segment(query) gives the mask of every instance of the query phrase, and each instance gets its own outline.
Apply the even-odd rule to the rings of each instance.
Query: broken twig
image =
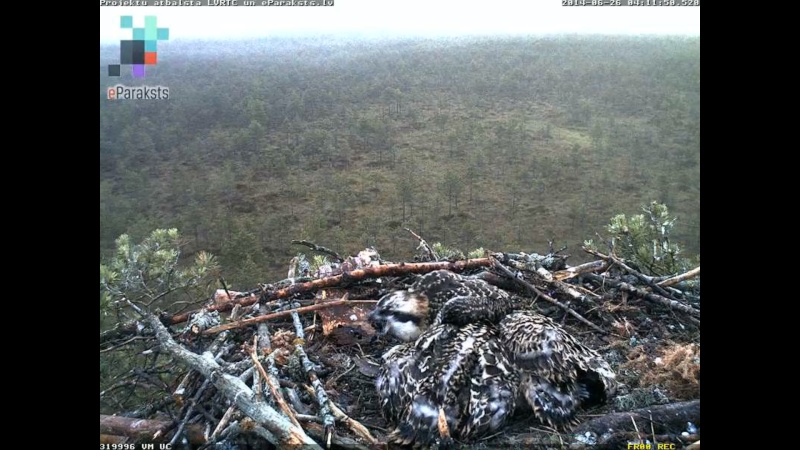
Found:
[[[698,267],[689,271],[671,278],[669,278],[658,283],[658,285],[664,287],[671,286],[686,280],[694,278],[700,275],[700,267]]]
[[[322,246],[319,246],[309,241],[305,240],[292,240],[291,243],[297,245],[303,245],[308,247],[318,252],[330,255],[335,259],[335,262],[343,262],[344,260],[338,253],[332,250]]]
[[[210,436],[209,441],[214,440],[223,431],[230,421],[235,411],[235,406],[230,406],[226,411],[221,419]]]
[[[633,294],[648,301],[659,304],[673,310],[680,311],[696,318],[700,318],[700,311],[690,306],[684,304],[678,301],[669,299],[662,296],[641,290],[627,283],[610,278],[603,277],[595,274],[586,274],[586,278],[601,285],[607,285]]]
[[[603,261],[593,261],[587,263],[561,270],[552,273],[554,280],[561,281],[578,276],[584,273],[597,272],[603,271],[608,265]]]
[[[310,312],[335,306],[342,305],[348,302],[347,295],[341,299],[317,304],[269,314],[248,319],[241,320],[236,322],[232,322],[205,330],[202,334],[212,334],[232,329],[245,327],[277,318],[288,316],[293,314]]]
[[[362,424],[354,419],[353,419],[346,414],[331,400],[329,400],[329,405],[336,418],[345,423],[352,431],[366,440],[371,444],[377,444],[378,440],[372,436],[368,429]],[[310,395],[314,396],[315,394],[312,388],[305,386],[306,390]]]
[[[542,292],[533,285],[525,280],[518,278],[506,267],[498,260],[494,258],[494,267],[523,287],[527,289],[529,293],[534,294],[557,306],[596,331],[603,334],[607,334],[609,333],[588,320],[572,309]]]
[[[325,440],[326,447],[330,448],[331,438],[334,431],[335,421],[330,409],[328,397],[326,392],[314,369],[314,365],[309,359],[303,347],[305,340],[305,336],[303,326],[298,314],[295,311],[292,316],[295,327],[295,332],[296,336],[295,343],[295,351],[300,359],[302,366],[308,377],[314,389],[316,399],[319,406],[319,413],[322,417],[322,421],[325,429]]]
[[[202,395],[209,384],[209,380],[205,379],[202,384],[190,401],[183,418],[169,443],[172,447],[176,444],[183,433],[184,428],[187,426],[189,420],[192,416],[195,407],[199,399]]]
[[[671,300],[677,300],[661,286],[653,281],[653,277],[645,275],[627,265],[623,260],[611,254],[605,255],[587,248],[584,248],[585,251],[599,257],[604,260],[610,261],[619,266],[626,271],[654,290],[658,294]]]
[[[424,248],[428,254],[431,260],[436,261],[440,260],[435,251],[432,248],[422,237],[418,235],[409,228],[403,228],[407,231],[419,241],[420,243],[418,248]]]
[[[294,413],[286,402],[278,387],[273,381],[270,375],[265,371],[258,358],[255,342],[252,347],[249,347],[249,354],[258,372],[265,381],[269,388],[273,398],[280,408],[293,424],[300,428],[301,426]]]
[[[216,388],[236,405],[238,409],[258,423],[262,424],[271,432],[275,439],[272,443],[280,447],[296,447],[303,446],[316,449],[320,448],[316,442],[305,434],[302,428],[295,426],[284,416],[265,403],[254,400],[252,390],[245,385],[239,378],[225,373],[209,352],[201,356],[182,347],[173,340],[169,332],[156,316],[144,313],[143,317],[155,331],[158,340],[162,347],[174,356],[178,360],[210,379]]]

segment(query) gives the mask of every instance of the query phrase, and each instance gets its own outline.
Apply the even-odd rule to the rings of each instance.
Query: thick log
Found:
[[[700,399],[683,402],[652,406],[632,411],[611,413],[582,422],[574,429],[565,433],[546,432],[538,427],[533,432],[524,432],[530,429],[527,425],[530,419],[522,414],[515,419],[527,424],[521,429],[519,422],[511,424],[514,431],[507,429],[498,436],[487,441],[485,448],[490,449],[519,448],[566,448],[577,450],[613,450],[629,448],[628,443],[646,439],[653,441],[653,433],[658,443],[677,443],[676,448],[681,448],[689,442],[698,441],[699,435],[681,436],[689,421],[700,427]],[[586,439],[587,433],[592,436],[593,442]],[[651,446],[656,450],[656,445]]]
[[[119,444],[127,442],[129,438],[125,436],[121,436],[104,434],[100,434],[100,444]]]
[[[107,435],[127,436],[137,441],[148,442],[161,442],[165,441],[167,431],[172,427],[174,423],[170,421],[152,420],[139,419],[117,416],[110,416],[100,414],[100,433]],[[191,424],[186,426],[185,431],[190,443],[194,445],[201,445],[206,442],[201,425]],[[159,432],[158,438],[153,437]]]
[[[608,414],[582,423],[573,431],[577,433],[584,433],[588,431],[601,435],[611,429],[615,431],[635,431],[632,420],[636,421],[638,429],[645,435],[654,432],[659,434],[680,432],[686,428],[688,422],[692,422],[696,425],[700,425],[700,399],[683,402],[652,406],[631,411]]]

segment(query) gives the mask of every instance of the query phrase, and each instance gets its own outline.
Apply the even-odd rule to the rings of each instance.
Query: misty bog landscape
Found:
[[[225,299],[230,305],[213,309],[226,317],[238,300],[260,297],[261,313],[316,304],[329,296],[365,302],[342,313],[364,322],[362,343],[328,330],[334,309],[303,314],[304,327],[287,315],[270,324],[272,347],[294,349],[305,326],[305,353],[292,350],[270,362],[282,389],[294,391],[293,413],[324,418],[298,421],[320,446],[332,432],[339,448],[374,448],[392,428],[380,415],[368,360],[374,366],[388,347],[373,337],[364,315],[389,288],[405,287],[414,280],[396,269],[381,278],[357,278],[335,285],[321,282],[352,258],[356,270],[380,270],[384,263],[450,264],[471,274],[493,267],[485,280],[513,293],[530,296],[533,288],[554,301],[536,305],[608,359],[623,387],[596,415],[619,413],[656,404],[669,407],[699,398],[699,283],[652,285],[700,266],[700,36],[567,35],[417,38],[267,38],[232,41],[178,41],[161,44],[158,63],[143,80],[107,77],[106,67],[118,57],[118,45],[100,46],[100,197],[101,331],[100,378],[101,443],[105,414],[171,422],[162,434],[176,446],[219,448],[220,432],[208,439],[232,404],[217,388],[210,387],[197,367],[179,370],[170,364],[162,334],[144,318],[149,310],[179,339],[178,315]],[[524,421],[515,420],[509,434],[480,442],[483,448],[568,446],[570,433],[532,431]],[[233,367],[250,356],[231,357],[250,341],[255,328],[239,328],[208,336],[201,334],[181,344],[198,353],[211,344]],[[304,355],[317,367],[308,388],[323,389],[340,409],[375,435],[373,443],[336,415],[335,434],[302,385]],[[170,87],[168,100],[108,101],[106,87],[144,83]],[[660,438],[683,448],[699,435],[683,422],[680,428],[635,430],[651,442]],[[598,285],[595,273],[560,281],[559,271],[595,261],[604,264],[604,275],[620,283],[618,289]],[[267,426],[275,441],[237,428],[224,448],[260,448],[284,440]],[[627,434],[609,444],[585,448],[616,448],[637,440]],[[501,283],[497,264],[521,272]],[[136,276],[131,275],[132,258],[150,255]],[[551,267],[530,255],[548,255],[562,263]],[[551,280],[537,278],[535,265],[557,275]],[[206,444],[173,435],[190,436],[194,425]],[[664,361],[674,360],[677,368],[658,372]],[[565,287],[577,288],[583,299],[570,298]],[[656,297],[680,303],[678,310],[660,301]],[[179,399],[178,387],[193,393]],[[160,442],[152,436],[136,442]]]

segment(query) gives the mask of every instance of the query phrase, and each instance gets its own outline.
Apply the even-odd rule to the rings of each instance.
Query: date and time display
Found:
[[[563,6],[693,6],[700,7],[700,0],[561,0]]]
[[[100,450],[172,450],[172,445],[167,443],[142,443],[138,444],[130,443],[115,443],[113,444],[100,444]]]

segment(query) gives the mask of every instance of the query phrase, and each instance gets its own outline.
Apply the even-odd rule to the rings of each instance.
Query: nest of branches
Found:
[[[243,292],[219,289],[198,309],[178,314],[157,314],[128,301],[138,317],[101,334],[101,359],[116,357],[132,366],[101,385],[101,443],[171,443],[173,448],[214,449],[279,448],[290,447],[364,449],[385,447],[385,435],[391,427],[381,417],[374,381],[381,355],[392,344],[377,336],[365,318],[381,294],[410,285],[418,274],[444,269],[476,276],[498,287],[529,298],[534,309],[553,318],[606,358],[617,372],[621,384],[617,397],[601,408],[582,413],[580,426],[570,432],[560,432],[518,416],[501,433],[473,445],[479,448],[535,447],[544,448],[624,448],[629,443],[671,443],[676,448],[699,447],[700,291],[689,281],[699,276],[699,267],[687,273],[658,278],[639,273],[611,254],[607,255],[585,248],[596,260],[572,267],[566,263],[567,256],[550,249],[549,254],[495,253],[478,258],[442,260],[420,237],[422,254],[415,262],[393,263],[382,261],[373,249],[347,258],[309,242],[296,242],[333,258],[331,263],[312,272],[293,263],[291,278]]]

